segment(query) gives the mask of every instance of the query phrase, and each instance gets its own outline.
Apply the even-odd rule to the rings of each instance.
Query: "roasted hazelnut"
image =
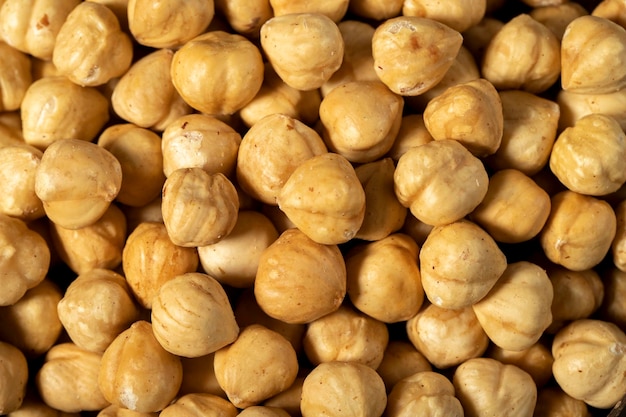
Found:
[[[23,353],[16,347],[8,343],[0,341],[0,413],[4,415],[9,415],[21,407],[25,398],[28,379],[29,368],[27,360]]]
[[[451,381],[441,374],[430,371],[416,373],[401,380],[394,386],[389,395],[385,412],[385,416],[396,417],[411,415],[435,415],[439,414],[454,417],[460,417],[464,416],[463,408],[460,402],[455,396],[455,389]]]

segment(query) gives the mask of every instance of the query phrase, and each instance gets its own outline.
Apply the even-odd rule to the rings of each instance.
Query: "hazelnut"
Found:
[[[534,380],[538,388],[546,385],[552,377],[552,367],[554,360],[549,346],[544,345],[542,342],[537,342],[526,349],[520,350],[510,350],[504,349],[495,345],[491,345],[487,352],[486,356],[497,360],[505,364],[509,364],[514,365],[527,372]]]
[[[460,417],[464,416],[463,408],[460,402],[455,396],[455,389],[451,381],[441,374],[430,371],[426,371],[417,373],[400,380],[393,388],[388,397],[387,407],[385,411],[385,416],[393,417],[397,417],[409,415],[435,415],[439,414],[454,417]]]
[[[269,0],[215,0],[215,8],[224,16],[226,20],[233,29],[240,34],[254,38],[258,38],[261,26],[274,15],[271,4]]]
[[[286,411],[280,408],[275,407],[263,406],[252,406],[242,410],[239,414],[239,416],[244,417],[290,417],[290,414]]]
[[[22,405],[25,399],[29,368],[27,360],[23,353],[16,347],[8,343],[0,341],[0,413],[4,415],[9,414],[19,409]]]
[[[435,139],[426,128],[422,114],[408,114],[402,117],[401,125],[395,140],[387,155],[397,162],[401,156],[413,147],[423,145]]]
[[[560,108],[561,116],[559,120],[559,127],[560,131],[570,127],[574,126],[577,121],[587,115],[599,113],[614,118],[624,130],[626,127],[626,118],[624,112],[626,108],[626,89],[622,89],[617,91],[603,94],[591,94],[579,93],[561,90],[557,93],[556,100]]]
[[[390,340],[385,350],[382,361],[376,370],[383,380],[388,393],[397,382],[404,378],[419,372],[428,371],[432,371],[432,366],[425,356],[416,349],[410,342],[403,340]]]
[[[383,20],[395,17],[401,14],[404,1],[402,0],[381,1],[377,0],[351,0],[349,6],[349,11],[357,16],[372,19]]]
[[[220,397],[211,394],[201,393],[187,394],[178,398],[159,413],[159,417],[192,417],[197,416],[234,417],[238,415],[238,411],[232,403]]]
[[[31,69],[31,61],[27,55],[12,47],[4,42],[0,41],[0,52],[4,58],[0,64],[0,82],[3,86],[2,95],[0,99],[0,111],[13,111],[19,109],[23,98],[27,89],[32,82]]]
[[[462,32],[479,23],[484,16],[486,11],[487,1],[483,0],[476,1],[456,0],[445,4],[441,3],[434,3],[424,0],[407,0],[403,3],[402,10],[402,14],[406,16],[417,16],[432,19],[446,25],[459,32]]]
[[[534,19],[545,25],[547,27],[561,40],[568,25],[576,18],[589,14],[585,7],[579,3],[575,2],[562,2],[564,3],[552,5],[548,4],[536,7],[529,11],[529,15]]]
[[[218,383],[214,370],[214,353],[194,358],[181,357],[181,361],[183,369],[183,377],[180,389],[178,395],[180,397],[187,394],[198,393],[203,393],[212,394],[223,398],[227,398],[225,393]]]
[[[616,324],[622,328],[626,328],[626,307],[622,301],[626,290],[626,272],[616,268],[610,268],[602,277],[604,288],[604,297],[599,312],[601,317]]]
[[[270,4],[274,12],[275,16],[298,13],[312,13],[324,15],[335,22],[341,21],[348,9],[349,4],[349,0],[328,0],[320,2],[308,2],[304,0],[270,0]]]
[[[26,221],[30,221],[45,216],[42,202],[35,193],[35,181],[36,173],[41,161],[42,153],[38,148],[23,144],[21,145],[0,147],[0,191],[4,197],[0,202],[0,213]]]
[[[587,406],[583,401],[575,399],[565,393],[558,387],[550,387],[539,390],[538,394],[537,403],[533,416],[538,417],[589,417],[589,411]]]

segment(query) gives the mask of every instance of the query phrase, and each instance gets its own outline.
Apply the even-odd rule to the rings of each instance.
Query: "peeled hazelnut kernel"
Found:
[[[0,8],[0,37],[8,44],[21,51],[43,60],[51,60],[58,32],[71,11],[80,4],[81,0],[62,0],[51,2],[47,0],[41,0],[29,1],[28,7],[24,7],[23,0],[7,0]]]
[[[434,304],[442,308],[455,309],[466,307],[474,304],[483,298],[491,290],[507,267],[506,257],[489,234],[474,223],[466,220],[461,220],[444,226],[437,226],[431,231],[423,245],[419,255],[422,284],[428,299]]]
[[[263,61],[260,51],[253,43],[243,36],[217,30],[207,32],[187,42],[174,54],[171,67],[171,77],[174,86],[185,102],[195,109],[203,113],[216,115],[223,114],[233,114],[247,104],[257,93],[262,85],[264,68]]]
[[[126,238],[127,227],[125,217],[122,211],[115,205],[110,205],[101,218],[97,220],[94,224],[77,229],[67,229],[53,223],[50,226],[50,233],[54,247],[58,255],[75,273],[80,274],[87,272],[95,268],[115,269],[122,263],[122,253]]]
[[[486,350],[489,344],[489,340],[470,305],[459,309],[446,309],[430,304],[406,322],[406,330],[409,339],[419,352],[423,354],[432,365],[440,369],[450,368],[460,364],[469,359],[481,356]]]
[[[492,342],[503,349],[512,350],[523,350],[528,348],[539,340],[543,333],[552,322],[551,308],[553,297],[553,286],[545,270],[534,264],[526,261],[520,261],[509,265],[485,297],[473,304],[472,307],[480,324]]]
[[[166,282],[181,274],[196,271],[199,262],[196,248],[187,248],[175,245],[169,238],[166,228],[162,223],[141,222],[128,237],[122,253],[122,264],[125,277],[135,297],[141,306],[149,309],[152,305],[152,299],[157,294],[160,287]]]
[[[599,113],[614,118],[620,125],[622,129],[626,129],[626,88],[617,91],[603,94],[588,94],[571,92],[562,89],[557,93],[556,100],[560,108],[561,116],[559,119],[559,127],[560,131],[572,126],[580,119],[587,115]]]
[[[25,356],[19,349],[8,343],[0,341],[0,413],[4,415],[9,414],[19,409],[23,404],[26,393],[26,388],[28,380],[28,364]]]
[[[261,46],[268,60],[276,72],[285,83],[298,90],[312,90],[320,87],[340,68],[344,53],[344,43],[340,30],[332,19],[320,13],[292,13],[281,15],[277,15],[263,24],[260,33],[260,40]]]
[[[92,269],[81,274],[69,285],[63,297],[58,303],[57,310],[60,320],[72,341],[80,348],[90,351],[102,353],[118,335],[139,318],[140,311],[132,296],[130,289],[124,277],[111,270],[101,269]]]
[[[301,415],[300,406],[301,401],[302,387],[304,380],[304,376],[298,376],[294,382],[290,387],[278,394],[263,402],[263,406],[276,407],[286,410],[291,415]]]
[[[319,113],[322,124],[322,136],[329,149],[343,156],[351,162],[362,163],[371,162],[379,159],[389,151],[399,130],[402,119],[403,98],[390,91],[381,81],[352,81],[341,85],[335,88],[326,95],[321,102],[319,109]]]
[[[475,209],[484,197],[488,189],[488,175],[482,162],[468,151],[462,144],[453,140],[437,140],[409,149],[398,161],[394,175],[394,189],[399,201],[408,208],[416,218],[429,225],[445,225],[461,219]]]
[[[578,120],[575,125],[564,130],[555,141],[550,158],[549,168],[567,188],[578,193],[595,196],[606,195],[616,191],[626,182],[626,135],[617,121],[611,117],[601,114],[590,114]]]
[[[238,415],[236,407],[228,401],[220,397],[211,394],[201,393],[191,393],[178,398],[159,413],[159,417],[192,417],[201,415],[206,416],[234,417]]]
[[[51,221],[67,229],[76,229],[91,225],[101,218],[120,191],[122,179],[122,173],[119,161],[106,149],[90,142],[74,139],[61,139],[48,146],[44,152],[35,176],[35,193],[42,200],[46,214]]]
[[[548,387],[543,389],[539,390],[538,394],[537,403],[533,416],[536,417],[589,417],[589,411],[587,405],[582,401],[573,398],[564,392],[558,387]]]
[[[139,44],[155,48],[178,48],[188,41],[204,32],[212,21],[215,13],[213,0],[195,0],[191,1],[169,0],[155,4],[146,0],[129,0],[127,4],[129,29],[135,39]]]
[[[287,389],[294,381],[298,372],[298,363],[296,353],[291,344],[279,334],[260,325],[251,325],[241,330],[236,340],[231,344],[215,352],[214,362],[215,374],[220,385],[226,393],[230,401],[238,408],[247,408],[273,396]]]
[[[0,219],[0,245],[2,249],[2,255],[0,264],[2,276],[2,284],[3,288],[0,294],[0,306],[6,306],[14,304],[30,289],[34,288],[45,279],[50,263],[51,254],[48,245],[41,235],[30,229],[24,221],[1,214]]]
[[[349,6],[349,11],[354,14],[361,17],[373,19],[384,20],[395,17],[401,14],[403,2],[403,0],[380,1],[378,0],[351,0]]]
[[[280,114],[273,114],[265,117],[253,125],[244,136],[241,142],[237,159],[236,172],[237,181],[242,189],[251,196],[267,204],[276,205],[276,200],[285,183],[296,168],[305,161],[313,157],[327,152],[326,145],[316,131],[295,118]]]
[[[134,411],[145,412],[156,412],[165,408],[175,397],[180,387],[182,379],[182,367],[180,358],[164,350],[155,338],[153,333],[151,324],[145,321],[136,321],[130,328],[119,334],[107,348],[102,356],[98,379],[99,388],[106,399],[111,403]]]
[[[226,395],[218,383],[214,371],[214,353],[195,358],[191,358],[181,357],[181,361],[183,368],[183,377],[180,389],[178,393],[179,397],[187,394],[198,393],[205,393],[215,395],[226,399]]]
[[[469,28],[463,32],[463,46],[469,50],[475,58],[476,62],[480,63],[490,42],[497,32],[504,26],[504,22],[494,17],[489,16],[488,11],[485,17],[475,25]],[[503,0],[487,0],[487,8],[490,8],[491,5],[496,2],[500,2]]]
[[[557,333],[552,344],[552,353],[554,357],[553,372],[556,381],[565,392],[574,398],[585,401],[590,406],[600,408],[611,408],[623,397],[623,388],[626,383],[626,336],[622,330],[613,323],[597,320],[583,319],[575,321]]]
[[[476,157],[483,157],[495,153],[499,147],[502,139],[503,125],[502,103],[497,91],[490,82],[484,79],[478,79],[450,87],[445,92],[429,101],[424,111],[423,118],[426,127],[435,140],[450,139],[457,140],[472,152]]]
[[[604,296],[599,311],[599,316],[605,320],[615,323],[622,328],[626,328],[626,305],[624,305],[623,300],[626,293],[626,272],[616,268],[610,268],[602,277],[604,288]]]
[[[209,354],[233,342],[237,337],[239,330],[226,293],[218,281],[209,275],[198,273],[187,273],[176,277],[162,285],[153,301],[151,315],[152,328],[156,339],[166,350],[178,356],[191,357],[197,357]]]
[[[232,28],[239,33],[254,38],[258,38],[261,26],[274,15],[271,5],[269,0],[215,0],[215,9],[221,13]]]
[[[49,279],[45,279],[36,286],[28,290],[18,301],[11,305],[0,307],[0,320],[3,324],[0,328],[0,340],[10,343],[21,350],[27,358],[35,358],[44,354],[55,344],[63,329],[57,313],[57,306],[62,297],[61,289]]]
[[[72,343],[62,343],[54,346],[46,353],[45,361],[37,373],[36,380],[38,391],[45,403],[55,409],[66,412],[94,411],[102,409],[109,404],[98,387],[98,375],[101,364],[102,354],[85,350]]]
[[[22,101],[21,110],[24,142],[43,150],[55,141],[71,138],[87,141],[93,140],[104,125],[109,119],[108,101],[102,93],[92,87],[82,87],[61,76],[43,78],[33,82],[28,89]]]
[[[422,114],[409,114],[402,117],[401,125],[393,145],[389,151],[387,156],[397,162],[401,156],[413,147],[422,145],[433,140],[432,136],[428,131],[425,126]]]
[[[385,324],[359,311],[347,306],[341,306],[338,310],[308,323],[303,340],[304,351],[309,361],[315,365],[325,362],[339,361],[360,363],[369,366],[373,369],[377,368],[381,362],[389,339],[389,333]]]
[[[585,7],[579,3],[575,2],[565,2],[561,4],[547,5],[536,7],[529,11],[529,15],[534,19],[545,25],[547,27],[561,40],[568,24],[577,18],[589,14]]]
[[[412,238],[405,234],[395,233],[376,241],[359,246],[345,256],[347,275],[347,292],[353,305],[362,312],[385,323],[392,323],[407,320],[417,314],[424,299],[424,292],[422,288],[420,272],[418,266],[418,257],[419,247]]]
[[[419,372],[427,371],[431,371],[432,367],[430,363],[410,342],[403,340],[390,340],[386,347],[382,361],[376,370],[383,380],[388,393],[397,382],[404,378]]]
[[[508,365],[491,358],[475,358],[467,361],[457,367],[452,379],[456,394],[464,408],[466,417],[476,417],[484,415],[505,415],[514,417],[531,416],[536,405],[537,395],[537,388],[532,378],[528,373],[513,365]]]
[[[626,200],[624,200],[615,207],[616,221],[616,234],[611,245],[611,253],[614,266],[626,273]]]
[[[170,123],[177,118],[192,112],[191,108],[185,103],[172,84],[170,70],[174,51],[169,49],[159,49],[135,61],[125,74],[120,77],[113,90],[111,97],[111,104],[115,113],[123,119],[140,127],[162,130]]]
[[[163,171],[163,158],[161,148],[161,138],[153,131],[130,124],[118,124],[109,127],[102,132],[98,139],[97,144],[108,150],[119,161],[122,172],[122,183],[115,201],[130,206],[144,206],[160,195],[165,178]]]
[[[488,189],[484,199],[470,215],[470,218],[482,227],[497,241],[507,243],[516,243],[528,241],[540,233],[550,213],[550,196],[529,177],[517,170],[511,169],[506,169],[497,172],[490,177]]]
[[[566,28],[561,43],[561,83],[563,90],[588,94],[600,94],[614,92],[619,90],[626,86],[626,72],[623,64],[626,59],[626,29],[605,18],[589,15],[584,15],[573,20]]]
[[[612,21],[618,24],[623,27],[626,22],[624,11],[626,5],[620,0],[600,0],[592,11],[591,15],[604,18]]]
[[[561,46],[559,40],[553,32],[545,26],[526,14],[519,14],[504,25],[501,30],[496,33],[489,43],[484,53],[481,70],[483,77],[490,81],[499,90],[519,89],[533,93],[543,93],[556,82],[561,72]]]
[[[0,192],[4,197],[0,202],[0,213],[27,221],[43,217],[45,214],[42,203],[35,193],[35,182],[36,172],[41,162],[42,152],[38,149],[28,145],[9,146],[0,147]]]
[[[133,48],[131,39],[126,33],[122,31],[116,16],[109,8],[101,4],[89,1],[78,4],[69,14],[58,32],[52,58],[53,63],[60,73],[79,85],[84,86],[97,86],[105,84],[110,80],[124,74],[130,66],[133,58]]]
[[[402,16],[389,19],[376,28],[372,41],[372,50],[376,72],[380,79],[384,83],[395,93],[405,96],[414,96],[423,93],[436,85],[443,77],[452,64],[462,44],[462,37],[459,32],[443,24],[431,19],[412,16]]]
[[[443,3],[430,2],[425,0],[406,0],[402,7],[402,14],[405,16],[417,16],[432,19],[446,25],[459,32],[462,32],[479,23],[484,16],[486,11],[487,1],[483,0],[475,1],[459,0]]]
[[[315,242],[298,229],[287,229],[261,255],[255,281],[254,292],[259,306],[270,316],[289,323],[307,323],[337,310],[341,305],[346,293],[346,267],[341,253],[337,245],[324,245]],[[322,263],[325,268],[318,268]]]
[[[260,212],[249,210],[239,210],[237,217],[237,221],[230,234],[213,244],[198,247],[198,255],[203,270],[221,283],[237,288],[245,288],[253,286],[262,252],[278,238],[279,234],[270,220]],[[242,252],[246,254],[245,260],[241,256]]]
[[[558,193],[551,198],[551,212],[546,223],[539,236],[541,245],[545,254],[550,261],[574,271],[580,271],[590,269],[599,264],[609,251],[616,232],[616,214],[606,201],[567,190]]]
[[[152,413],[143,413],[127,409],[114,404],[110,404],[110,405],[106,407],[98,412],[97,417],[158,417],[159,413],[156,412]],[[97,1],[95,0],[87,0],[90,1]]]
[[[318,2],[308,2],[304,0],[269,0],[275,16],[299,13],[312,13],[324,15],[335,22],[340,22],[348,10],[349,0],[329,0]]]
[[[202,114],[188,114],[180,117],[167,126],[163,132],[161,141],[163,170],[166,177],[176,170],[183,168],[201,168],[211,174],[220,173],[229,176],[234,170],[241,141],[241,135],[226,123],[214,117]]]
[[[263,406],[251,406],[241,411],[238,415],[242,417],[290,417],[290,414],[286,411],[280,408],[275,407]]]
[[[347,159],[337,153],[326,153],[309,159],[295,169],[284,184],[277,199],[278,206],[299,229],[316,242],[329,245],[347,242],[354,237],[360,228],[364,219],[365,211],[365,193],[353,167]]]
[[[391,417],[397,417],[411,415],[444,415],[452,417],[460,417],[465,416],[460,402],[455,396],[455,390],[451,381],[444,376],[438,373],[430,371],[425,372],[419,372],[403,379],[396,384],[389,394],[385,415]]]
[[[322,415],[346,416],[351,414],[366,417],[377,417],[383,415],[387,402],[387,398],[384,383],[376,371],[365,365],[353,362],[328,362],[316,366],[306,377],[302,387],[301,410],[303,417],[314,417]]]
[[[527,372],[533,379],[538,387],[543,387],[548,383],[552,376],[552,367],[554,360],[550,351],[550,348],[540,342],[537,342],[528,348],[523,350],[505,350],[493,344],[487,352],[487,356],[497,360],[505,364],[509,364],[514,365]]]
[[[19,109],[23,98],[27,89],[32,82],[31,69],[31,61],[28,56],[4,42],[0,41],[0,53],[4,58],[0,64],[0,82],[2,85],[2,94],[0,98],[0,111],[11,111]]]
[[[494,154],[485,159],[485,163],[496,170],[509,169],[516,169],[529,176],[538,173],[548,162],[553,144],[556,138],[562,107],[555,102],[531,93],[519,90],[500,91],[499,93],[502,104],[503,118],[503,130],[502,139],[499,147]]]

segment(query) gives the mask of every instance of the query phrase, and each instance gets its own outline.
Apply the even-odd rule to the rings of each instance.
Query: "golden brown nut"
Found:
[[[462,145],[458,142],[453,140],[437,140],[409,149],[398,161],[394,175],[394,189],[399,201],[408,208],[416,218],[429,225],[445,225],[461,219],[475,209],[487,193],[489,180],[484,166],[480,160],[474,156]]]
[[[278,394],[263,402],[263,406],[278,407],[287,410],[290,415],[301,415],[300,407],[302,390],[302,386],[305,378],[302,376],[298,376],[294,382],[290,387]]]
[[[484,53],[481,69],[483,77],[490,81],[499,90],[518,89],[534,93],[539,93],[545,91],[557,81],[561,70],[561,48],[559,40],[553,32],[541,23],[535,20],[527,14],[519,14],[505,24],[494,36],[488,45]]]
[[[316,366],[306,377],[302,387],[301,410],[303,417],[314,417],[322,415],[332,415],[337,416],[358,415],[364,417],[376,417],[381,416],[387,404],[387,400],[384,383],[379,375],[371,368],[362,364],[351,362],[328,362]]]
[[[480,324],[474,312],[470,306],[457,309],[446,309],[430,304],[406,322],[406,329],[408,338],[420,353],[424,355],[433,366],[443,369],[458,365],[469,359],[481,356],[486,350],[489,344],[489,339]]]
[[[614,265],[619,269],[626,272],[626,200],[623,200],[614,207],[616,218],[616,234],[611,245],[611,253]]]
[[[609,251],[616,232],[616,214],[606,201],[567,190],[558,193],[551,198],[551,212],[546,223],[539,236],[541,245],[545,254],[550,261],[574,271],[580,271],[590,269],[599,264]]]
[[[220,173],[228,176],[233,173],[241,140],[241,135],[226,123],[212,116],[201,114],[188,114],[180,117],[167,126],[163,133],[161,142],[163,161],[163,170],[166,176],[178,169],[199,167],[211,174]]]
[[[419,146],[434,140],[426,128],[422,114],[409,114],[404,116],[403,115],[400,128],[393,144],[387,155],[397,162],[402,155],[408,151],[411,147]]]
[[[382,361],[376,370],[383,380],[388,393],[397,382],[404,378],[419,372],[427,371],[431,371],[432,367],[430,363],[410,342],[403,340],[390,340],[386,347]]]
[[[27,358],[33,358],[43,355],[54,345],[62,331],[62,325],[57,314],[57,306],[62,297],[61,289],[47,277],[33,288],[29,289],[18,301],[11,305],[0,307],[0,320],[3,324],[0,328],[0,340],[10,343],[21,350]]]
[[[243,35],[253,38],[258,38],[261,26],[274,15],[271,5],[269,0],[215,0],[215,9],[221,13],[232,28],[237,32]]]
[[[140,127],[151,128],[160,132],[176,119],[192,112],[191,108],[182,98],[173,86],[170,70],[174,51],[170,49],[159,49],[135,61],[125,74],[121,76],[115,85],[111,97],[111,104],[114,111],[121,118]]]
[[[303,0],[269,0],[275,16],[300,13],[311,13],[323,15],[335,22],[340,22],[348,10],[349,0],[327,0],[315,2],[310,2]]]
[[[237,221],[230,234],[214,244],[198,247],[199,259],[203,270],[221,283],[237,288],[245,288],[253,286],[262,252],[278,238],[279,234],[269,218],[259,212],[251,210],[239,210],[237,217]],[[244,259],[241,254],[246,254]]]
[[[52,62],[59,72],[77,84],[83,86],[97,86],[105,84],[112,79],[120,76],[126,72],[131,64],[133,56],[133,48],[131,38],[122,30],[114,13],[107,6],[88,1],[81,3],[70,12],[57,35],[52,57]]]
[[[45,403],[51,407],[66,412],[95,411],[106,407],[109,403],[100,391],[98,384],[98,374],[101,366],[102,354],[85,350],[72,343],[62,343],[54,346],[46,353],[44,363],[37,373],[35,381],[40,395]]]
[[[142,307],[151,308],[153,298],[157,293],[161,285],[179,275],[196,271],[199,262],[196,248],[185,248],[173,244],[168,235],[164,224],[153,222],[141,222],[128,237],[122,253],[122,265],[125,276],[133,294]]]
[[[101,269],[92,269],[81,274],[69,285],[63,297],[57,305],[57,310],[60,320],[72,341],[80,348],[90,351],[102,353],[118,335],[139,318],[140,311],[132,296],[130,289],[124,277],[111,270]]]
[[[507,262],[504,254],[490,235],[476,224],[466,220],[461,220],[448,225],[438,226],[431,231],[423,245],[419,255],[422,284],[429,301],[442,308],[457,309],[472,305],[479,301],[490,291],[507,267]]]
[[[554,361],[549,347],[541,342],[537,342],[528,348],[523,350],[507,350],[492,344],[488,350],[486,356],[497,360],[505,364],[512,364],[529,373],[535,382],[538,388],[546,385],[552,377],[552,365]]]
[[[98,375],[98,385],[103,395],[110,403],[140,412],[156,412],[165,408],[175,397],[180,387],[182,379],[182,367],[180,358],[164,350],[155,338],[150,323],[143,321],[137,321],[128,329],[118,335],[105,351],[102,357],[100,369]]]
[[[27,55],[16,49],[4,42],[0,41],[0,54],[4,57],[0,64],[0,82],[2,85],[2,94],[0,98],[0,111],[11,111],[19,109],[23,98],[28,88],[32,82],[31,69],[31,61]]]
[[[432,19],[446,25],[459,32],[462,32],[479,23],[485,15],[487,3],[486,0],[473,1],[469,0],[456,0],[443,3],[439,2],[430,2],[426,0],[405,0],[402,9],[403,16],[417,16]]]
[[[0,8],[0,38],[18,50],[32,55],[43,60],[51,60],[58,32],[71,11],[80,4],[81,0],[61,0],[57,1],[41,0],[29,0],[25,2],[21,0],[6,0]]]
[[[617,91],[626,86],[626,74],[623,63],[626,58],[626,29],[607,19],[595,16],[586,15],[575,19],[567,27],[563,35],[561,46],[561,84],[563,89],[567,91],[591,94],[603,94]]]
[[[115,269],[122,263],[122,253],[127,234],[126,220],[122,211],[115,205],[110,205],[106,212],[94,224],[77,229],[67,229],[53,223],[50,224],[50,235],[57,254],[75,273],[80,274],[87,272],[95,268]]]
[[[308,323],[303,340],[304,351],[309,361],[315,365],[322,363],[335,361],[360,363],[369,366],[373,369],[377,368],[381,362],[389,339],[389,332],[385,324],[351,307],[341,306],[338,310]]]
[[[122,179],[122,173],[119,161],[106,149],[93,143],[75,139],[61,139],[48,146],[44,152],[35,177],[35,192],[42,201],[46,214],[51,221],[67,229],[76,229],[94,224],[97,220],[101,218],[120,191]]]
[[[480,324],[492,342],[503,349],[512,350],[523,350],[528,348],[539,340],[543,333],[552,322],[551,308],[553,297],[553,286],[545,270],[535,264],[525,261],[520,261],[509,265],[485,297],[473,304],[472,307]]]
[[[623,27],[626,22],[626,5],[623,1],[619,0],[600,0],[594,8],[591,13],[594,16],[601,17],[612,21],[618,24]]]
[[[253,43],[243,36],[215,30],[203,34],[189,41],[174,54],[171,67],[171,76],[174,86],[185,102],[195,109],[201,112],[214,115],[235,113],[251,100],[259,90],[262,84],[264,67],[260,51]]]
[[[263,406],[251,406],[241,411],[238,415],[242,417],[290,417],[289,413],[283,409],[275,407]]]
[[[590,114],[578,120],[575,125],[564,130],[555,141],[550,157],[549,165],[551,170],[560,181],[570,190],[583,194],[597,196],[609,194],[618,190],[626,181],[626,135],[617,121],[611,117],[601,114]]]
[[[543,389],[539,390],[538,394],[537,403],[533,416],[536,417],[589,417],[590,415],[587,405],[583,401],[575,399],[565,393],[558,387],[548,387]]]
[[[467,417],[478,417],[486,414],[503,415],[514,417],[531,416],[535,407],[537,398],[537,388],[532,378],[528,373],[513,365],[503,364],[495,359],[487,358],[473,358],[460,365],[455,371],[452,379],[456,394],[462,405]]]
[[[216,395],[222,398],[227,398],[223,390],[219,385],[215,376],[214,369],[214,353],[196,358],[191,358],[181,357],[183,369],[183,377],[178,396],[194,393],[204,393]]]
[[[424,122],[426,127],[435,140],[453,139],[458,141],[477,157],[483,157],[495,153],[499,147],[502,139],[503,125],[502,103],[497,91],[489,81],[483,78],[452,86],[440,95],[430,100],[423,113]]]
[[[140,44],[154,48],[177,48],[205,31],[214,18],[214,0],[194,0],[190,1],[170,0],[154,3],[148,0],[129,0],[127,7],[129,29],[136,41]]]
[[[135,411],[113,404],[112,404],[98,412],[97,417],[158,417],[159,413],[144,413]],[[96,1],[94,0],[87,0],[90,1]]]
[[[560,108],[561,116],[559,120],[559,130],[561,131],[569,127],[574,126],[579,119],[590,114],[599,113],[614,118],[620,125],[624,129],[626,129],[626,88],[617,91],[603,94],[590,94],[570,92],[562,89],[557,93],[556,100]]]
[[[347,253],[345,257],[347,276],[347,292],[353,305],[362,312],[385,323],[392,323],[407,320],[417,314],[424,299],[424,292],[422,288],[420,272],[418,266],[418,256],[419,248],[417,244],[412,238],[405,234],[395,233],[374,242],[358,246],[352,251]]]
[[[0,192],[4,197],[0,202],[0,213],[27,221],[34,220],[45,215],[43,204],[35,192],[35,175],[41,161],[42,153],[39,149],[28,145],[9,146],[0,147]]]
[[[626,305],[622,302],[626,293],[626,272],[616,268],[611,268],[602,275],[604,287],[604,297],[599,312],[600,317],[605,320],[615,323],[622,328],[626,328]]]
[[[0,295],[0,306],[7,306],[13,304],[23,297],[26,291],[35,287],[44,280],[48,272],[51,256],[47,242],[37,232],[30,230],[24,221],[1,214],[0,219],[0,240],[4,251],[0,265],[3,277],[2,281],[3,289]]]
[[[357,16],[371,19],[384,20],[395,17],[401,14],[404,1],[402,0],[351,0],[349,6],[349,11]]]
[[[487,13],[483,19],[475,25],[463,32],[463,46],[469,50],[475,58],[476,62],[480,63],[490,42],[497,32],[504,26],[504,22],[494,17]],[[487,0],[487,6],[493,2],[502,2],[502,0]]]
[[[169,236],[173,243],[180,246],[189,247],[205,246],[216,242],[229,235],[236,223],[239,206],[239,201],[236,189],[230,180],[221,173],[210,174],[201,168],[183,168],[172,172],[165,182],[163,189],[162,205],[163,219]]]
[[[482,227],[497,241],[507,243],[517,243],[529,240],[540,233],[550,213],[550,196],[529,177],[520,171],[513,169],[506,169],[497,172],[490,177],[488,191],[483,200],[470,215],[470,218]]]
[[[321,102],[319,110],[320,119],[322,124],[322,136],[329,149],[343,156],[351,162],[360,163],[372,162],[379,159],[389,151],[399,130],[402,119],[403,98],[393,93],[381,81],[351,81],[343,84],[335,88],[326,95]]]
[[[160,417],[192,417],[197,416],[234,417],[238,415],[237,410],[233,404],[222,398],[211,394],[201,393],[191,393],[178,398],[159,413]]]
[[[626,336],[623,331],[613,323],[597,320],[584,319],[575,321],[557,333],[552,344],[552,353],[554,357],[553,373],[556,381],[563,390],[572,397],[583,401],[592,407],[605,408],[611,408],[622,398],[624,385],[626,381]]]
[[[332,312],[339,308],[346,294],[346,267],[341,253],[337,245],[324,245],[315,242],[298,229],[287,229],[261,255],[254,288],[254,293],[259,306],[270,316],[289,323],[307,323]],[[321,263],[325,268],[318,268]]]
[[[295,169],[305,161],[315,156],[327,153],[327,147],[317,132],[300,121],[290,116],[279,114],[273,114],[265,117],[252,126],[244,136],[240,146],[237,159],[236,174],[239,185],[250,196],[267,204],[276,205],[276,200],[282,188]]]
[[[230,401],[238,408],[247,408],[273,396],[287,389],[294,381],[298,372],[298,363],[296,353],[291,344],[281,335],[260,325],[251,325],[241,330],[236,340],[231,344],[215,352],[214,362],[215,374],[220,385],[226,393]]]
[[[8,343],[0,341],[0,413],[4,415],[9,414],[19,409],[22,405],[25,399],[29,368],[27,360],[23,353],[16,347]]]
[[[346,158],[338,154],[329,152],[311,158],[305,161],[294,170],[284,184],[277,199],[278,206],[297,227],[310,238],[316,242],[328,245],[344,243],[353,238],[361,227],[365,213],[365,193],[353,167]]]
[[[568,24],[577,18],[589,14],[585,7],[579,3],[575,2],[565,2],[565,3],[554,5],[548,5],[536,7],[529,11],[529,15],[534,19],[545,25],[547,27],[561,40]]]
[[[494,154],[485,159],[486,164],[497,170],[512,168],[520,171],[530,176],[540,171],[548,162],[551,150],[556,137],[561,114],[561,107],[556,102],[525,91],[517,90],[499,91],[503,113],[503,133],[500,145]]]
[[[452,64],[462,44],[462,37],[460,33],[445,25],[434,20],[421,17],[409,16],[401,16],[387,20],[376,28],[372,41],[372,51],[376,72],[381,81],[387,85],[393,92],[405,96],[414,96],[423,93],[436,85],[443,77]]]
[[[191,357],[197,357],[209,354],[233,342],[237,337],[239,329],[226,293],[221,285],[211,276],[200,273],[186,273],[170,280],[161,286],[153,301],[151,315],[152,330],[157,341],[168,351],[178,356]]]
[[[444,415],[454,417],[462,417],[464,414],[460,401],[455,397],[455,390],[451,381],[441,374],[430,371],[416,373],[407,377],[398,382],[391,391],[388,397],[387,407],[385,411],[385,416],[396,417],[414,415]]]
[[[61,76],[54,77],[46,77],[33,82],[28,89],[21,104],[21,111],[24,141],[28,144],[43,150],[52,143],[58,140],[78,139],[86,141],[92,141],[109,119],[108,100],[99,91],[92,87],[82,87]]]

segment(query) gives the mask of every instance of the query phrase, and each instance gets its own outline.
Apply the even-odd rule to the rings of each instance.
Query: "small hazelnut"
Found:
[[[387,407],[385,411],[385,416],[392,417],[398,417],[412,415],[443,415],[453,417],[464,417],[463,407],[460,402],[455,396],[455,389],[451,381],[441,374],[430,371],[424,371],[406,377],[398,382],[393,388],[388,396]]]
[[[23,353],[16,347],[8,343],[0,341],[0,414],[7,415],[19,409],[22,405],[25,399],[29,368],[27,360]]]

